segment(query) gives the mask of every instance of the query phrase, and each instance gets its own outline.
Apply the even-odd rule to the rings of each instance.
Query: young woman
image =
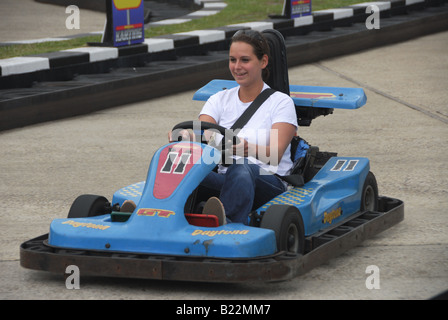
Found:
[[[200,185],[218,193],[220,199],[212,198],[212,210],[224,207],[225,213],[217,213],[221,220],[247,224],[249,214],[254,207],[260,206],[287,189],[284,182],[271,172],[283,175],[293,166],[290,157],[290,143],[296,132],[297,124],[295,108],[292,99],[287,95],[280,92],[275,92],[264,102],[238,134],[241,141],[238,145],[233,146],[234,163],[229,166],[220,166],[218,172],[211,172]],[[269,86],[263,81],[268,78],[269,45],[261,33],[251,30],[240,30],[233,36],[229,52],[229,70],[239,86],[219,92],[208,99],[199,115],[199,120],[218,124],[229,129],[258,95]],[[210,210],[207,202],[204,212]]]

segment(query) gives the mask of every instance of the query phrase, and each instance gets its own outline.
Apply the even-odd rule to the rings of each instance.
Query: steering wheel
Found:
[[[223,137],[222,150],[223,150],[229,146],[236,145],[240,143],[240,139],[236,136],[232,130],[223,127],[217,124],[208,122],[195,120],[196,121],[186,121],[178,124],[173,127],[172,131],[174,137],[178,136],[180,140],[181,138],[180,131],[183,130],[192,129],[195,134],[196,134],[198,138],[198,143],[206,140],[201,138],[205,135],[204,134],[205,130],[210,130],[219,132]]]

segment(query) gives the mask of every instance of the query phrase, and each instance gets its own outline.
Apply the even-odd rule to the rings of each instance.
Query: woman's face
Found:
[[[240,86],[249,86],[253,84],[257,83],[262,80],[262,71],[267,65],[268,60],[267,55],[264,55],[260,61],[254,53],[251,45],[244,42],[233,42],[230,48],[229,55],[229,68],[232,75],[236,81]]]

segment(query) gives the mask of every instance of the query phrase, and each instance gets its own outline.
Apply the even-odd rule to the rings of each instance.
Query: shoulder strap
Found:
[[[249,120],[262,104],[266,101],[269,96],[273,94],[276,90],[275,90],[271,88],[266,88],[268,89],[263,90],[251,104],[236,121],[231,128],[232,130],[241,129],[242,129]]]

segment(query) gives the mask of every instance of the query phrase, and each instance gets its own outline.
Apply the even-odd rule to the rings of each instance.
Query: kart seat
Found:
[[[278,30],[269,29],[262,32],[268,43],[270,48],[269,62],[267,67],[269,71],[269,78],[265,81],[270,87],[276,90],[284,93],[290,96],[290,90],[289,81],[286,49],[284,37],[282,35]]]
[[[279,31],[271,29],[262,31],[262,33],[266,39],[270,47],[270,53],[269,62],[267,67],[269,71],[269,78],[264,81],[272,88],[291,96],[290,89],[288,72],[287,53],[284,36]],[[334,112],[332,108],[312,108],[295,104],[295,106],[297,115],[297,119],[299,126],[310,126],[312,120],[321,115],[325,116]]]

